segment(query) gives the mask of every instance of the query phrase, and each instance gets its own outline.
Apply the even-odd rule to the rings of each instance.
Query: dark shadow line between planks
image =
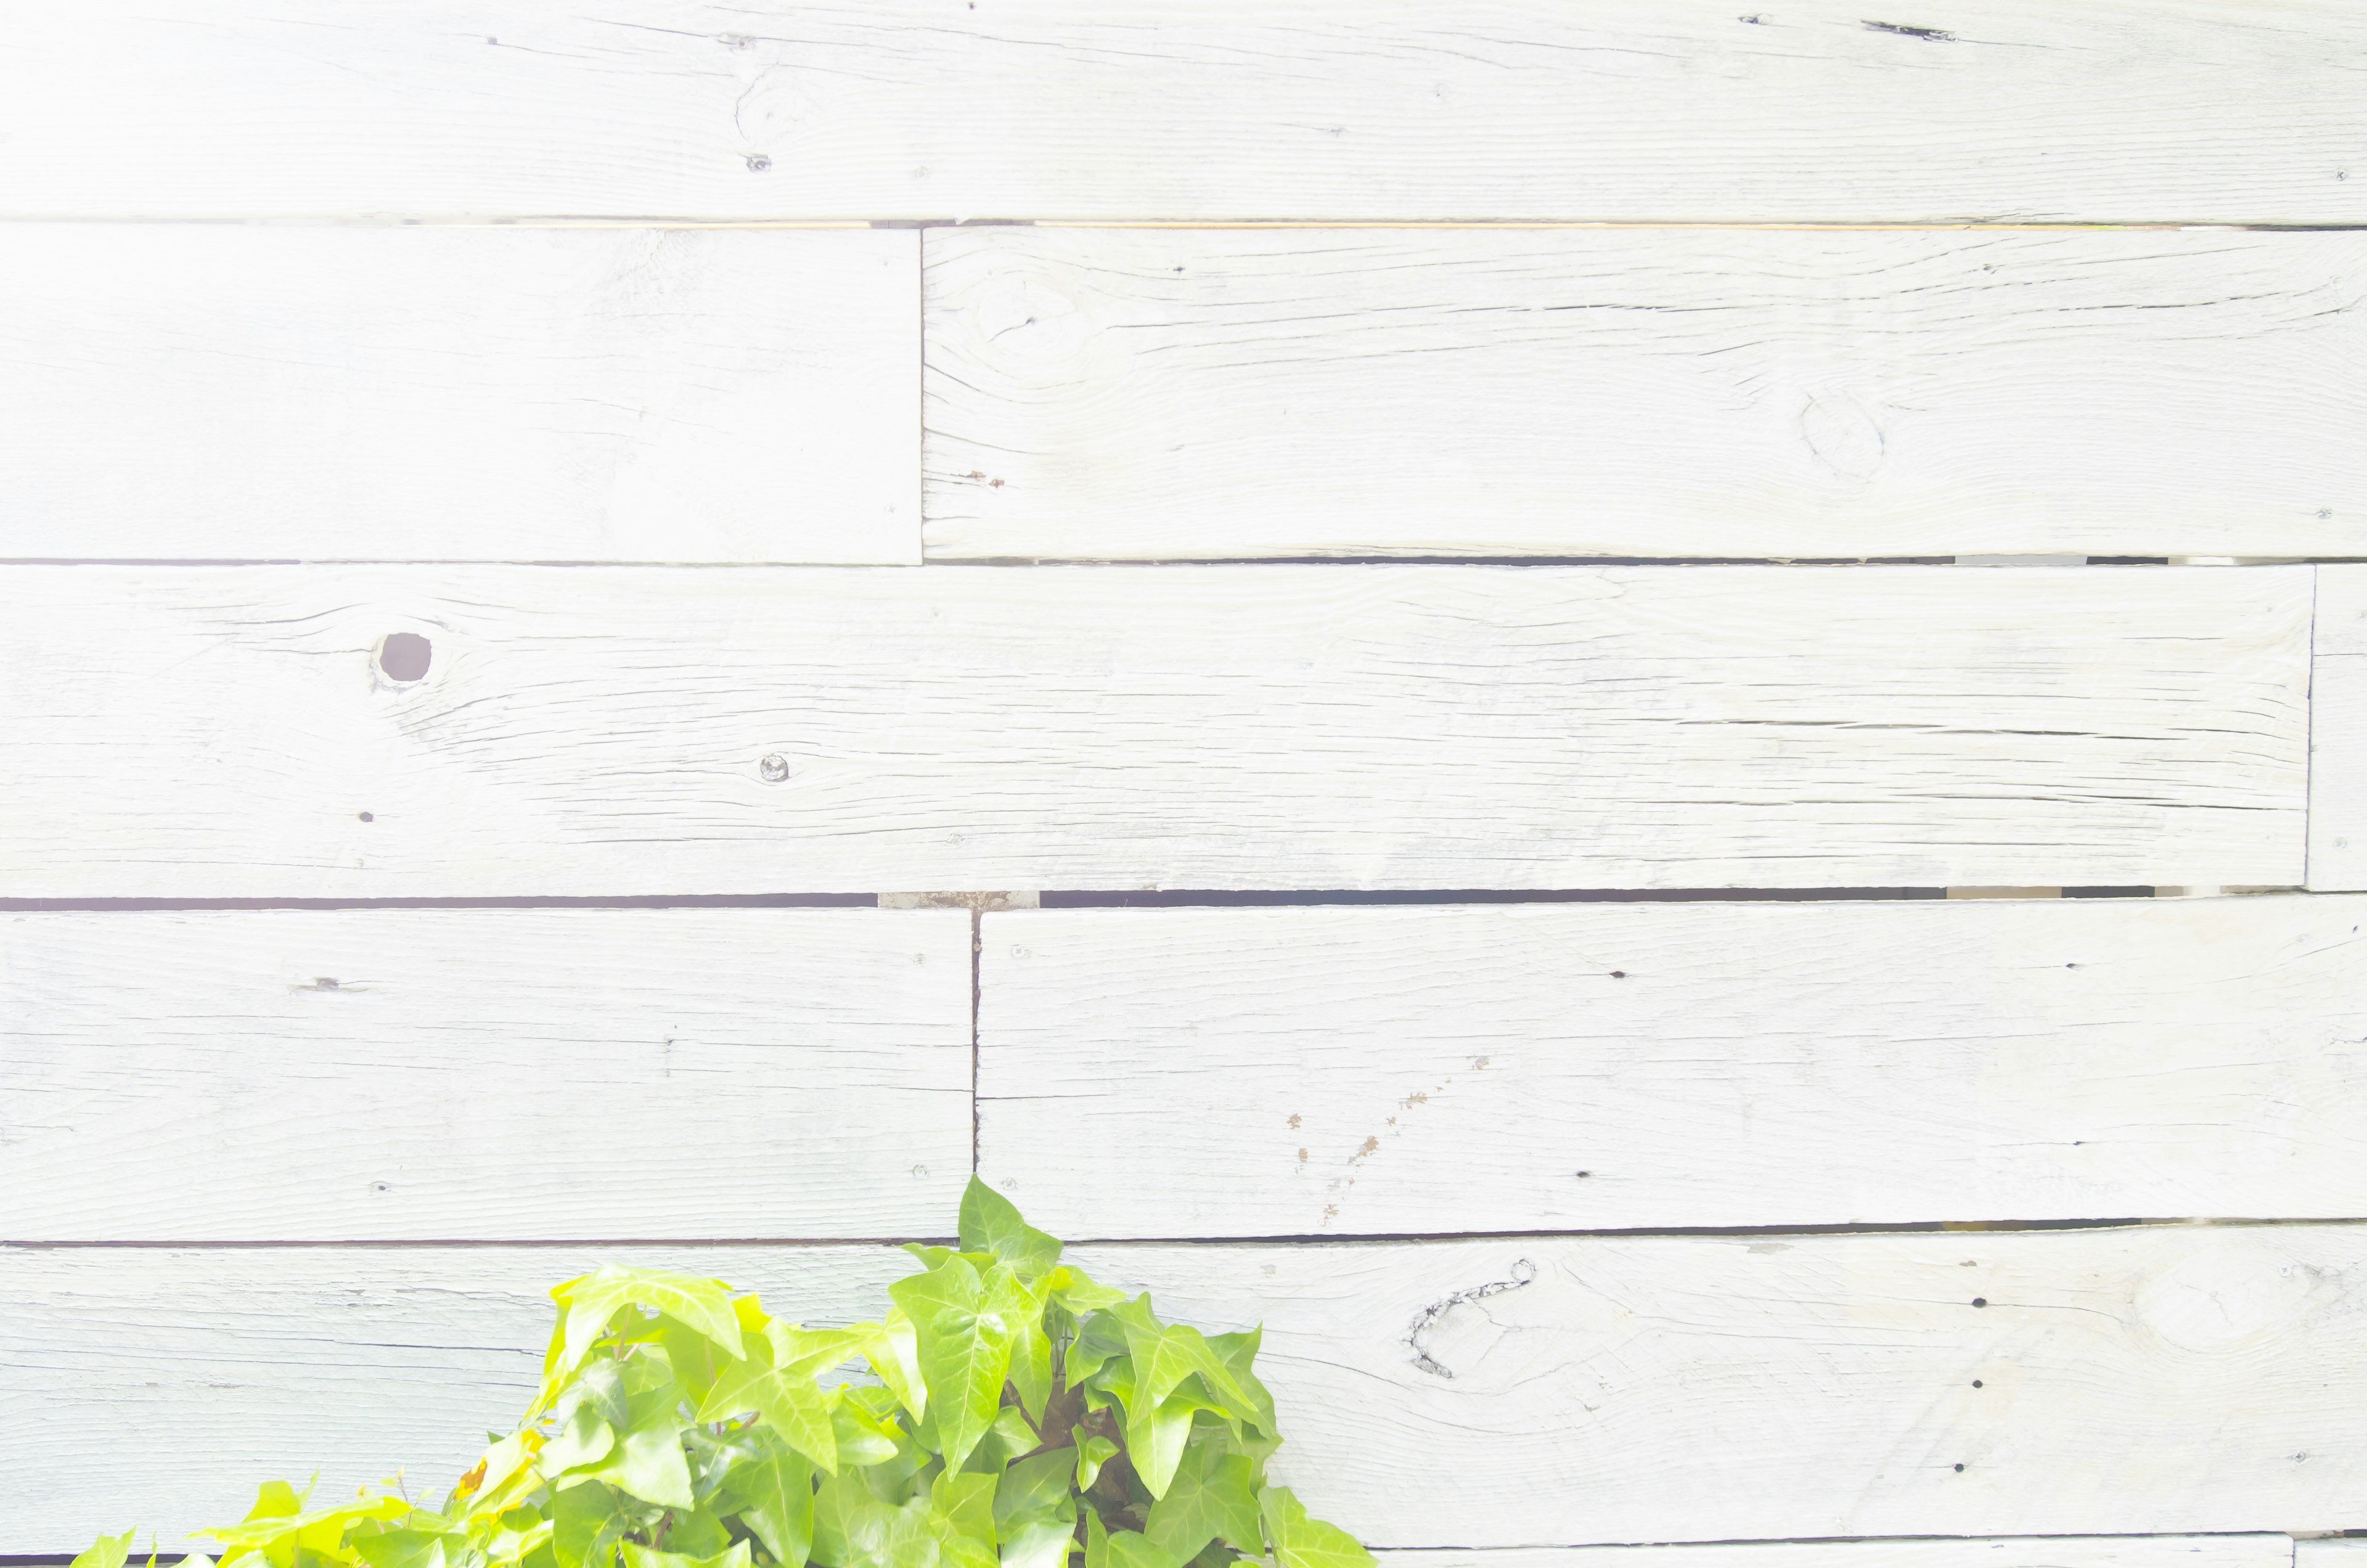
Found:
[[[1796,888],[1565,889],[1126,889],[1048,890],[1039,894],[1041,908],[1553,904],[1568,903],[1769,902],[1817,903],[1947,899],[1949,888],[1863,886]],[[877,892],[354,897],[0,897],[0,912],[112,913],[302,910],[431,909],[870,908],[878,906]],[[2151,898],[2159,895],[2155,886],[2063,886],[2029,895],[2069,898]],[[2304,888],[2264,890],[2301,896]]]
[[[1341,1234],[1306,1233],[1208,1236],[1081,1236],[1068,1239],[1065,1246],[1132,1249],[1183,1247],[1206,1248],[1349,1247],[1573,1240],[1747,1239],[1862,1235],[1997,1235],[2146,1229],[2220,1230],[2367,1225],[2367,1217],[2130,1217],[2069,1219],[1848,1223],[1844,1224]],[[958,1245],[951,1235],[832,1237],[640,1236],[509,1238],[447,1238],[76,1240],[0,1240],[0,1253],[42,1251],[284,1251],[298,1250],[541,1249],[593,1247],[770,1249]]]

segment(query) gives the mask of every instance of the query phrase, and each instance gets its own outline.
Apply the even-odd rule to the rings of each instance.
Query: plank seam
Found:
[[[2003,1220],[1728,1226],[1369,1233],[1283,1233],[1251,1235],[1081,1235],[1066,1241],[1071,1247],[1363,1247],[1387,1245],[1611,1239],[1812,1237],[1861,1235],[1981,1235],[2129,1231],[2143,1229],[2239,1230],[2367,1225],[2367,1217],[2170,1217]],[[788,1236],[675,1236],[492,1238],[17,1240],[0,1238],[0,1253],[130,1250],[233,1251],[353,1249],[379,1250],[622,1247],[815,1248],[957,1244],[952,1235]]]

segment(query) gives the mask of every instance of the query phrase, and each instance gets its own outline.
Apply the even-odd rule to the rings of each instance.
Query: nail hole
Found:
[[[1976,1297],[1973,1299],[1971,1304],[1976,1308],[1983,1308],[1988,1304],[1985,1298]]]
[[[1591,1171],[1582,1169],[1575,1173],[1576,1177],[1580,1179],[1585,1179],[1591,1177]]]
[[[429,669],[433,647],[428,639],[415,633],[397,632],[387,636],[381,643],[379,659],[379,669],[389,679],[400,682],[411,682],[422,679]]]
[[[1965,1463],[1960,1462],[1954,1464],[1954,1470],[1957,1472],[1962,1472],[1965,1468]]]
[[[1623,978],[1626,977],[1625,972],[1621,970],[1614,970],[1610,973],[1611,977],[1617,978]]]
[[[1971,1386],[1977,1389],[1984,1386],[1982,1380],[1972,1380]]]
[[[359,820],[366,823],[374,821],[374,813],[364,811],[358,814]]]

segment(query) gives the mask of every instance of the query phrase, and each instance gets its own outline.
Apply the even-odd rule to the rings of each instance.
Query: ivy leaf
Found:
[[[1074,1508],[1069,1487],[1072,1456],[1067,1450],[1056,1450],[1015,1461],[996,1479],[991,1513],[998,1539],[1008,1540],[1015,1526],[1028,1519],[1064,1516],[1073,1527]]]
[[[1289,1488],[1268,1486],[1258,1496],[1267,1537],[1278,1568],[1376,1568],[1375,1557],[1347,1532],[1329,1523],[1310,1517]]]
[[[1025,1224],[1017,1208],[972,1174],[960,1202],[958,1213],[959,1240],[964,1252],[990,1252],[1024,1277],[1033,1277],[1052,1269],[1059,1261],[1064,1244],[1050,1235]]]
[[[912,1323],[900,1308],[891,1307],[881,1324],[858,1325],[849,1331],[857,1348],[901,1404],[916,1417],[926,1415],[926,1383],[918,1360],[918,1340]]]
[[[551,1504],[553,1525],[551,1546],[559,1568],[608,1568],[625,1534],[640,1526],[639,1511],[630,1509],[616,1489],[596,1482],[582,1482],[556,1494]]]
[[[841,1467],[867,1468],[878,1466],[896,1459],[902,1450],[899,1431],[894,1424],[850,1402],[842,1402],[832,1410],[832,1426]]]
[[[543,1447],[538,1458],[538,1469],[548,1478],[604,1460],[615,1447],[615,1433],[591,1401],[577,1404],[566,1423]]]
[[[1074,1544],[1074,1519],[1044,1518],[1019,1522],[1003,1539],[1000,1552],[1001,1568],[1064,1568]]]
[[[352,1536],[347,1544],[368,1568],[447,1568],[447,1538],[442,1533],[405,1529]]]
[[[842,1362],[854,1348],[853,1337],[838,1332],[813,1332],[776,1321],[742,1340],[742,1359],[723,1369],[697,1410],[698,1420],[731,1419],[751,1412],[824,1471],[834,1471],[841,1463],[832,1419],[840,1398],[835,1391],[824,1392],[814,1381],[816,1371]]]
[[[629,1305],[651,1308],[703,1336],[735,1361],[741,1358],[742,1329],[733,1310],[730,1288],[720,1280],[698,1279],[659,1269],[607,1264],[594,1272],[555,1286],[549,1294],[562,1308],[561,1320],[546,1359],[546,1397],[555,1393],[562,1379],[586,1358],[618,1310]]]
[[[92,1546],[74,1559],[70,1568],[124,1568],[137,1528],[123,1533],[120,1537],[99,1537]],[[275,1483],[274,1485],[285,1486],[285,1483]]]
[[[688,1467],[681,1439],[684,1424],[678,1411],[678,1390],[670,1382],[633,1395],[630,1403],[631,1419],[608,1457],[584,1473],[588,1479],[604,1482],[649,1505],[686,1509],[695,1506]]]
[[[1265,1435],[1272,1436],[1277,1428],[1272,1395],[1251,1371],[1252,1362],[1262,1344],[1262,1325],[1243,1332],[1207,1337],[1206,1343],[1233,1379],[1238,1393],[1245,1399],[1248,1407],[1242,1413],[1245,1418]]]
[[[750,1568],[752,1559],[749,1545],[745,1540],[734,1543],[728,1550],[705,1557],[651,1549],[628,1540],[621,1544],[626,1568]]]
[[[1195,1327],[1161,1325],[1152,1314],[1147,1294],[1109,1309],[1109,1315],[1122,1324],[1128,1353],[1134,1364],[1137,1384],[1145,1404],[1154,1407],[1165,1402],[1185,1378],[1198,1376],[1219,1413],[1235,1419],[1252,1416],[1257,1408],[1206,1337]]]
[[[705,1508],[694,1508],[686,1512],[677,1511],[670,1514],[664,1540],[664,1551],[693,1559],[713,1558],[724,1552],[732,1545],[732,1538],[720,1519]]]
[[[1127,1300],[1125,1292],[1094,1281],[1074,1266],[1063,1264],[1044,1277],[1044,1287],[1048,1295],[1079,1317],[1084,1317]]]
[[[810,1553],[814,1529],[815,1472],[809,1460],[786,1449],[776,1449],[763,1460],[733,1472],[727,1495],[739,1518],[761,1540],[776,1562],[787,1568],[800,1568]]]
[[[966,1258],[951,1255],[935,1268],[889,1285],[889,1294],[913,1325],[931,1410],[947,1468],[957,1468],[990,1427],[999,1407],[1019,1325],[1008,1320],[1007,1266],[996,1262],[983,1274]]]
[[[1153,1504],[1145,1521],[1144,1534],[1180,1563],[1196,1556],[1213,1540],[1218,1539],[1245,1552],[1255,1553],[1261,1550],[1260,1510],[1250,1458],[1227,1452],[1219,1440],[1204,1440],[1191,1444],[1174,1473],[1165,1495]]]
[[[619,1365],[612,1359],[602,1359],[584,1367],[576,1383],[602,1420],[612,1427],[623,1427],[629,1421],[628,1399]]]
[[[929,1507],[957,1533],[976,1540],[991,1550],[997,1544],[994,1512],[998,1476],[980,1472],[947,1472],[939,1475],[930,1488]]]
[[[1117,1445],[1108,1438],[1089,1433],[1085,1427],[1079,1427],[1072,1429],[1071,1438],[1075,1451],[1075,1486],[1080,1493],[1090,1490],[1097,1478],[1102,1465],[1117,1453]]]

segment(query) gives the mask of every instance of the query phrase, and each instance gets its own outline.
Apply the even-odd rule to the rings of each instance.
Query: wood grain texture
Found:
[[[886,1283],[911,1270],[909,1256],[879,1247],[592,1248],[579,1246],[525,1247],[0,1248],[0,1387],[14,1410],[60,1424],[48,1443],[24,1426],[0,1431],[0,1452],[14,1473],[0,1495],[0,1540],[10,1553],[78,1552],[102,1529],[156,1531],[170,1551],[191,1531],[243,1518],[261,1481],[283,1477],[300,1486],[316,1470],[324,1499],[402,1473],[413,1495],[440,1496],[483,1448],[486,1433],[512,1427],[533,1398],[552,1317],[548,1288],[610,1259],[710,1273],[760,1292],[769,1309],[812,1323],[841,1323],[880,1314]]]
[[[1163,558],[1402,555],[1750,558],[2045,553],[2112,556],[2367,554],[2367,397],[2347,367],[2367,357],[2367,237],[2356,233],[1048,229],[933,230],[926,238],[928,547],[933,558]]]
[[[0,915],[0,1234],[11,1240],[255,1240],[429,1238],[874,1236],[943,1229],[968,1173],[971,1143],[969,920],[961,910],[435,910]]]
[[[0,892],[9,896],[323,897],[866,891],[946,888],[2014,886],[2300,882],[2304,833],[2309,570],[1269,568],[866,570],[465,568],[12,569],[0,581],[13,613],[0,627],[0,713],[16,786],[0,803]],[[398,631],[432,645],[424,680],[391,680],[378,651]]]
[[[2367,1443],[2356,1416],[2367,1362],[2367,1233],[2353,1226],[2101,1232],[1077,1248],[1081,1262],[1115,1284],[1150,1289],[1170,1318],[1217,1326],[1266,1323],[1262,1365],[1290,1438],[1275,1469],[1317,1510],[1380,1546],[1482,1546],[1850,1536],[2232,1531],[2345,1529],[2367,1519]],[[134,1512],[166,1535],[243,1508],[256,1478],[321,1468],[329,1491],[409,1467],[424,1484],[443,1484],[484,1427],[523,1404],[547,1327],[539,1289],[592,1260],[580,1248],[7,1249],[0,1252],[0,1388],[16,1417],[0,1427],[0,1534],[17,1551],[64,1551]],[[640,1254],[763,1287],[770,1308],[814,1323],[879,1310],[900,1254],[819,1247]]]
[[[0,554],[13,558],[626,560],[910,563],[918,559],[916,234],[892,231],[261,228],[108,224],[18,225],[0,250],[0,290],[14,305],[0,331]]]
[[[2316,614],[2312,705],[2311,823],[2307,885],[2318,890],[2367,890],[2367,566],[2338,566],[2320,569]]]
[[[2340,0],[2239,6],[2129,0],[1928,0],[1868,19],[1862,6],[1816,0],[1760,13],[1706,2],[1434,0],[1349,17],[1319,0],[1256,6],[897,0],[879,5],[641,1],[595,11],[494,0],[446,15],[374,0],[332,0],[295,15],[256,0],[158,6],[93,0],[21,17],[0,84],[0,213],[151,216],[596,214],[782,218],[1528,218],[1872,221],[1925,220],[2357,222],[2367,216],[2357,69],[2367,50],[2367,19]]]
[[[1663,1546],[1474,1550],[1398,1550],[1379,1553],[1382,1568],[2294,1568],[2296,1542],[2282,1534],[2209,1535],[1721,1543]]]
[[[2367,1213],[2367,897],[2177,900],[1076,910],[987,915],[981,949],[980,1170],[1055,1234],[1091,1236],[1409,1234],[2203,1215],[2350,1217]]]

